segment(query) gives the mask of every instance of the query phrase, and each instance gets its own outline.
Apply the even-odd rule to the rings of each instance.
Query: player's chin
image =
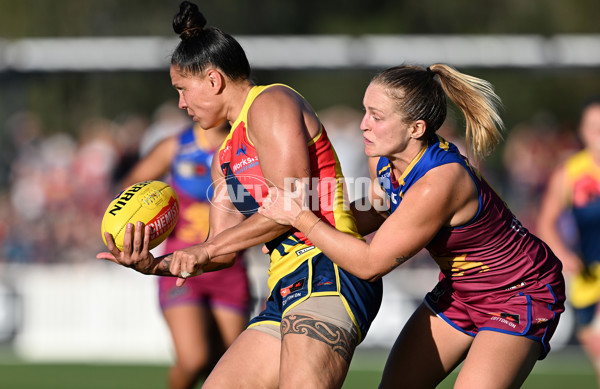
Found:
[[[375,157],[379,156],[371,146],[367,145],[366,145],[364,149],[364,152],[367,157]]]

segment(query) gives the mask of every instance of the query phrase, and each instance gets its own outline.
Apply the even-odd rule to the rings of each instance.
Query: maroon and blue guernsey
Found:
[[[500,197],[477,171],[471,167],[455,146],[438,136],[433,136],[399,179],[392,177],[389,160],[383,156],[378,163],[378,174],[381,186],[390,197],[390,213],[394,211],[409,188],[431,169],[449,163],[459,163],[467,169],[477,187],[479,195],[479,209],[477,215],[467,224],[452,228],[443,228],[426,247],[441,269],[442,276],[453,281],[454,290],[467,293],[516,287],[530,279],[537,279],[545,272],[557,269],[560,265],[545,243],[529,232],[515,217]]]
[[[548,342],[556,327],[560,313],[564,310],[565,294],[561,263],[545,243],[524,228],[500,197],[459,152],[456,146],[434,134],[399,178],[393,176],[390,161],[384,157],[380,158],[377,168],[379,183],[388,196],[390,214],[396,209],[411,186],[432,169],[450,163],[458,163],[466,169],[477,187],[479,198],[479,210],[471,221],[462,226],[442,228],[426,247],[440,268],[440,281],[434,290],[426,296],[425,303],[437,314],[457,329],[473,336],[480,330],[490,330],[526,336],[541,342],[545,349],[544,357],[550,348]]]

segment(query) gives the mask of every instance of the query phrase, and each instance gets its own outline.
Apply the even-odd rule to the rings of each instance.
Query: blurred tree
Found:
[[[367,33],[404,34],[501,34],[505,33],[518,34],[597,33],[599,29],[600,2],[596,0],[509,0],[483,1],[461,0],[446,1],[432,0],[411,1],[405,0],[285,0],[214,0],[198,2],[211,25],[216,25],[233,34],[363,34]],[[179,0],[101,0],[3,0],[0,4],[0,37],[8,38],[57,36],[87,36],[172,35],[170,17],[177,12]]]
[[[315,34],[521,34],[599,33],[600,0],[505,0],[487,1],[455,0],[451,1],[363,0],[206,0],[198,3],[210,23],[234,35]],[[66,73],[30,73],[0,72],[0,126],[13,111],[26,108],[39,112],[49,132],[63,131],[77,132],[81,121],[88,116],[102,116],[113,117],[123,112],[138,112],[149,115],[163,100],[175,98],[166,70],[162,72]],[[0,0],[0,40],[34,37],[127,36],[173,36],[170,19],[178,11],[179,0]],[[505,117],[508,127],[541,110],[553,112],[559,120],[575,122],[580,103],[585,96],[600,91],[599,69],[579,69],[575,72],[567,70],[459,69],[488,79],[493,82],[505,103]],[[259,83],[286,82],[298,89],[319,109],[335,104],[347,104],[360,108],[363,90],[374,70],[310,70],[255,71],[255,77]]]

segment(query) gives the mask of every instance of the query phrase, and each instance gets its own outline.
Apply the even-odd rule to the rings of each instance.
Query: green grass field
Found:
[[[110,365],[94,364],[29,364],[3,358],[0,362],[0,388],[7,389],[164,389],[167,366]],[[571,348],[551,353],[545,361],[540,361],[522,388],[528,389],[597,388],[595,379],[591,366],[578,348]],[[355,357],[343,389],[364,389],[377,387],[385,358],[385,351],[358,351]],[[456,372],[437,387],[442,389],[452,388]]]

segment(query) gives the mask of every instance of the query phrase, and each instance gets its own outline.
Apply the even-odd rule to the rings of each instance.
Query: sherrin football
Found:
[[[173,230],[179,218],[179,199],[174,189],[169,185],[161,181],[151,180],[134,184],[123,191],[110,203],[103,216],[101,227],[102,238],[105,244],[107,243],[104,235],[105,231],[111,234],[118,249],[122,251],[126,225],[140,221],[152,227],[149,249],[157,246],[165,240]]]

